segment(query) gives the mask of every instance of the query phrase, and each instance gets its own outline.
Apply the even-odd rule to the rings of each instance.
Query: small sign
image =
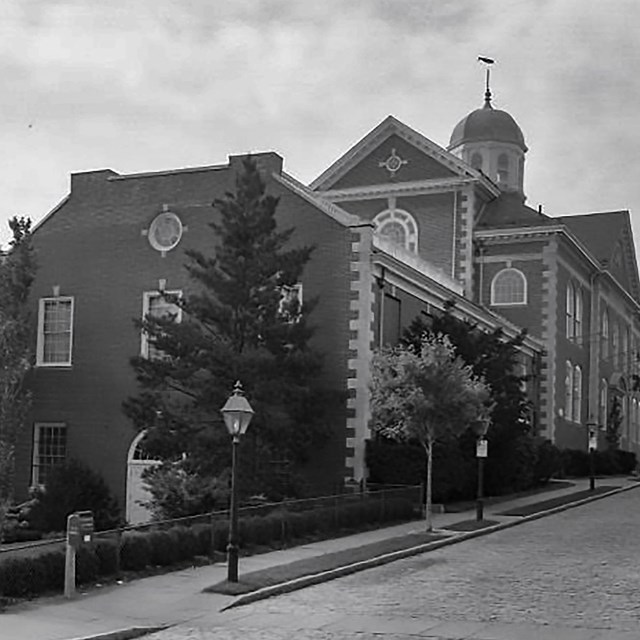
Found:
[[[476,457],[481,458],[486,458],[488,455],[488,442],[486,438],[481,438],[477,440]]]
[[[590,432],[589,437],[589,441],[588,445],[589,451],[597,451],[598,447],[598,441],[597,434],[591,434]]]

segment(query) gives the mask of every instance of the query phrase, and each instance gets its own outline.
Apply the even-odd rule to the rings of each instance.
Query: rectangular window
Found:
[[[300,319],[303,299],[303,290],[302,283],[298,283],[293,285],[280,287],[280,298],[278,308],[278,315],[287,322],[294,323]]]
[[[401,334],[401,300],[384,293],[384,306],[383,329],[382,344],[385,346],[396,346],[400,340]]]
[[[33,454],[32,465],[32,486],[41,486],[45,485],[48,474],[53,467],[65,462],[66,456],[67,431],[65,423],[37,423],[34,427]]]
[[[570,421],[573,419],[573,411],[574,373],[574,369],[572,363],[568,361],[566,363],[565,392],[565,412],[564,419]]]
[[[38,366],[71,366],[72,356],[73,318],[73,305],[74,299],[70,297],[56,297],[40,299],[39,304],[37,346],[37,355],[36,360]]]
[[[166,294],[180,297],[183,293],[179,290],[162,292],[156,291],[148,292],[144,292],[143,297],[143,319],[148,316],[159,318],[171,315],[175,315],[175,322],[181,322],[182,316],[182,311],[179,306],[165,299],[164,295]],[[165,354],[154,346],[144,330],[141,337],[141,355],[146,358],[151,359],[161,359],[165,357]]]

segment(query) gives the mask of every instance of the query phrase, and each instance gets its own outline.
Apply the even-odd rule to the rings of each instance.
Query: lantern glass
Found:
[[[253,415],[254,411],[246,398],[242,394],[241,384],[237,383],[233,393],[229,398],[221,410],[228,431],[231,436],[237,436],[245,434]]]

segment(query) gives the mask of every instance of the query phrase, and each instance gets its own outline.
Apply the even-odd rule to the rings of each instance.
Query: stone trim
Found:
[[[368,226],[351,229],[352,246],[351,251],[350,272],[357,277],[349,282],[352,296],[349,302],[349,336],[348,346],[349,358],[347,364],[348,371],[347,386],[348,391],[345,448],[345,481],[359,481],[366,478],[365,452],[365,441],[369,438],[370,396],[369,386],[372,351],[374,340],[374,322],[375,296],[372,260],[373,240],[373,228]]]
[[[558,251],[558,243],[557,238],[552,238],[548,245],[543,248],[542,255],[543,266],[542,281],[542,306],[541,310],[542,328],[542,339],[546,346],[546,350],[542,358],[541,377],[540,382],[540,406],[541,426],[546,427],[546,434],[553,442],[555,438],[555,431],[556,415],[555,398],[556,386],[554,382],[556,378],[556,361],[557,319],[558,311],[557,307],[558,267],[557,257]],[[546,417],[546,426],[543,421],[543,416]]]

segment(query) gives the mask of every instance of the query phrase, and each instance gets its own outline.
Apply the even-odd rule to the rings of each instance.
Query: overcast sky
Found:
[[[524,186],[530,206],[542,205],[549,216],[630,208],[637,244],[640,237],[640,182],[636,160],[640,147],[640,3],[636,0],[180,0],[0,0],[0,244],[8,240],[7,218],[19,213],[38,221],[69,192],[69,173],[106,167],[124,174],[227,162],[227,155],[274,149],[285,158],[285,170],[307,184],[390,113],[444,147],[456,122],[482,104],[484,72],[476,56],[493,56],[492,85],[495,107],[509,111],[522,128],[528,147]]]

